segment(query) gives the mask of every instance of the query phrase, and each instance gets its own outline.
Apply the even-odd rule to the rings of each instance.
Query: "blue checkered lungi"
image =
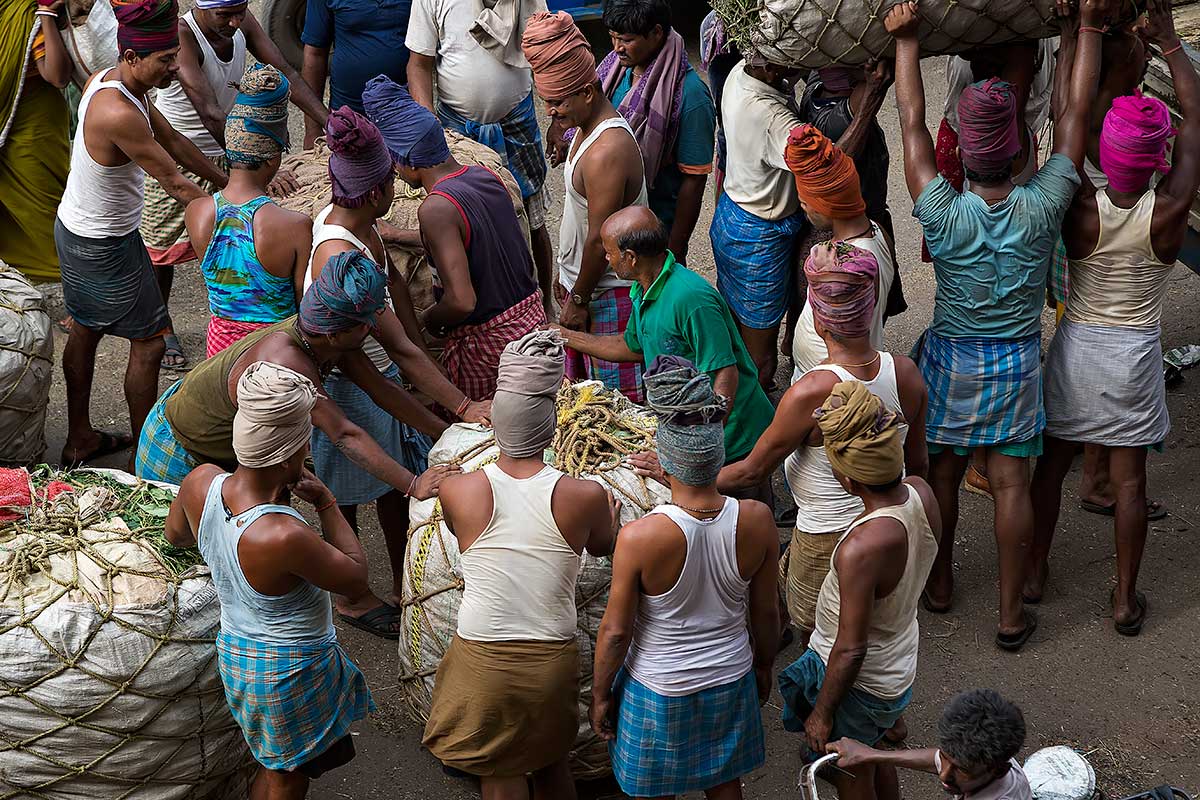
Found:
[[[914,347],[913,356],[920,368],[928,391],[927,440],[930,444],[963,448],[1025,442],[1039,438],[1045,426],[1040,357],[1040,333],[1014,339],[973,337],[967,338],[946,338],[927,329]]]
[[[351,725],[376,709],[364,677],[335,640],[312,645],[285,645],[264,643],[221,632],[217,637],[218,666],[228,704],[256,760],[268,769],[291,770],[320,755],[349,733]]]
[[[178,485],[199,463],[176,438],[173,430],[165,415],[165,404],[178,390],[182,383],[179,379],[163,393],[152,408],[140,433],[135,461],[135,473],[140,479],[161,481]]]
[[[614,696],[618,710],[616,737],[609,746],[614,773],[623,792],[634,797],[670,796],[714,787],[742,776],[765,764],[765,746],[755,676],[752,670],[738,680],[680,697],[664,696],[653,691],[621,669],[614,683]]]
[[[765,220],[743,209],[724,193],[718,201],[710,231],[710,238],[716,266],[717,288],[729,304],[738,322],[749,328],[762,330],[771,328],[780,323],[791,301],[795,253],[806,218],[800,211],[780,220]]]
[[[437,104],[437,115],[444,126],[483,144],[503,157],[505,166],[513,175],[520,188],[523,199],[528,199],[542,190],[548,170],[532,92],[503,118],[493,123],[483,124],[467,118],[443,103]]]

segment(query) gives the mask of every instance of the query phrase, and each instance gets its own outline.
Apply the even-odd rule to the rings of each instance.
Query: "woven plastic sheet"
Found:
[[[46,450],[44,429],[54,364],[53,340],[50,331],[50,318],[40,291],[32,286],[22,274],[0,261],[0,464],[23,466],[39,461]]]
[[[893,53],[893,42],[882,23],[887,11],[895,4],[894,0],[711,0],[711,4],[725,24],[726,31],[745,55],[760,58],[770,63],[817,69],[831,64],[862,65],[872,58]],[[1045,38],[1059,33],[1052,0],[920,0],[920,39],[923,55],[958,53],[981,44],[998,44],[1016,40]]]
[[[429,717],[435,674],[455,632],[463,585],[458,542],[442,521],[440,505],[435,499],[410,503],[410,527],[402,595],[404,629],[399,644],[401,689],[410,714],[423,724]],[[583,553],[576,589],[577,639],[580,661],[580,728],[569,759],[572,773],[581,780],[601,777],[611,772],[606,743],[591,731],[589,719],[595,641],[607,602],[611,578],[611,560]],[[450,427],[430,452],[429,464],[453,463],[470,472],[495,461],[499,453],[490,430],[474,425],[458,424]],[[595,474],[584,473],[580,476],[601,483],[622,500],[621,523],[626,525],[669,499],[669,490],[654,481],[644,481],[629,469],[615,468]],[[645,413],[618,396],[619,411],[651,426],[654,419],[640,416]]]

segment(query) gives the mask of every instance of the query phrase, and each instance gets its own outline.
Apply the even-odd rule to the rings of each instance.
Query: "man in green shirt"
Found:
[[[636,282],[631,290],[632,312],[625,335],[597,336],[583,332],[558,328],[570,348],[610,362],[648,362],[660,354],[683,356],[711,378],[715,391],[730,400],[724,428],[727,464],[744,458],[773,419],[774,409],[757,379],[757,370],[737,330],[736,324],[724,299],[708,281],[677,262],[667,246],[669,232],[654,213],[646,207],[626,207],[608,218],[600,231],[609,264],[618,277]],[[770,478],[736,496],[770,501]],[[655,475],[659,466],[651,453],[633,459],[640,472]]]

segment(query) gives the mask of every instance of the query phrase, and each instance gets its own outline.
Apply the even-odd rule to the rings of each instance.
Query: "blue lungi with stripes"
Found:
[[[177,439],[164,411],[165,405],[169,398],[174,395],[182,384],[182,380],[178,380],[163,393],[152,408],[140,432],[135,461],[135,473],[140,479],[161,481],[178,485],[199,463],[183,446]]]
[[[1040,333],[1014,339],[973,337],[947,338],[927,330],[918,341],[913,352],[928,390],[927,439],[930,444],[951,447],[962,453],[979,446],[997,446],[1039,441],[1045,425],[1040,357]],[[1021,455],[1038,455],[1041,447],[1036,447],[1037,452],[1028,452]]]
[[[748,328],[763,330],[779,325],[791,301],[795,251],[799,244],[798,237],[807,219],[800,211],[779,220],[765,220],[743,209],[724,193],[718,201],[710,231],[710,237],[716,268],[718,290],[727,301],[737,321]]]
[[[349,733],[351,725],[376,709],[364,677],[336,641],[307,645],[269,644],[222,632],[217,637],[218,666],[229,706],[256,760],[269,769],[284,771],[296,768],[320,755]]]
[[[664,696],[653,691],[621,669],[614,683],[614,698],[617,704],[616,738],[609,745],[613,771],[623,792],[634,797],[670,796],[714,787],[747,774],[765,763],[765,746],[754,670],[737,680],[685,696]]]

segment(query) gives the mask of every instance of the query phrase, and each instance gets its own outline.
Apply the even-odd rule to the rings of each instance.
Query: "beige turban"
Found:
[[[284,463],[309,441],[312,431],[311,412],[317,397],[317,390],[308,378],[286,367],[259,360],[249,366],[238,381],[237,392],[238,407],[233,424],[233,446],[239,465],[251,468],[264,468]]]
[[[862,484],[877,486],[889,484],[902,474],[904,463],[899,416],[883,407],[882,402],[859,381],[845,381],[837,384],[824,404],[813,412],[823,436],[825,450],[831,465],[836,471]]]
[[[563,379],[565,355],[563,338],[555,331],[534,331],[508,344],[502,353],[499,365],[497,388],[492,407],[492,421],[497,442],[503,453],[514,458],[527,458],[540,455],[552,441],[556,426],[555,400]]]

